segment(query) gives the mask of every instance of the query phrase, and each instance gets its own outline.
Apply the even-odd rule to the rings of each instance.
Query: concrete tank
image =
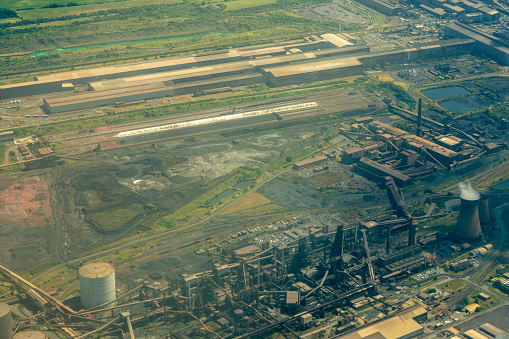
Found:
[[[457,223],[454,230],[454,235],[459,238],[466,241],[474,241],[478,240],[481,236],[481,229],[480,225],[478,209],[480,197],[478,197],[474,200],[468,200],[461,197],[461,203],[460,212]]]
[[[482,196],[481,194],[481,198],[479,206],[479,213],[480,223],[484,225],[485,224],[489,224],[491,221],[489,206],[489,196],[483,194]]]
[[[45,339],[47,338],[45,334],[43,332],[37,331],[25,331],[15,335],[13,339]]]
[[[82,306],[87,309],[113,301],[116,297],[115,276],[115,269],[111,264],[105,263],[89,263],[82,266],[79,270],[80,291]]]
[[[0,339],[9,339],[12,335],[12,325],[11,310],[9,305],[2,303],[0,303]]]

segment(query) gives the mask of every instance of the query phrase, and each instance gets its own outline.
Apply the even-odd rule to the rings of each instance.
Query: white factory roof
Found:
[[[358,58],[353,57],[346,58],[309,63],[272,68],[264,69],[265,72],[270,73],[275,77],[280,77],[303,74],[322,71],[345,67],[352,66],[362,65]]]
[[[328,33],[326,34],[321,35],[322,38],[337,46],[338,47],[342,47],[348,45],[353,45],[353,44],[346,40],[342,38],[335,34]]]
[[[342,339],[391,339],[408,338],[423,332],[423,327],[412,318],[415,317],[413,310],[409,316],[406,312],[398,316],[394,316],[388,319],[384,320],[363,328],[357,331],[350,333],[340,338]],[[419,310],[416,315],[422,314]]]
[[[221,57],[235,57],[240,56],[239,52],[235,50],[231,50],[225,53],[220,53],[212,55],[198,56],[193,56],[174,58],[162,59],[154,61],[135,63],[124,65],[119,65],[90,69],[40,76],[36,77],[38,81],[62,81],[81,78],[127,72],[139,70],[149,70],[155,68],[194,63],[203,59],[215,59]]]

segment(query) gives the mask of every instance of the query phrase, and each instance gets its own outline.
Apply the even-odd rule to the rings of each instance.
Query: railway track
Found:
[[[114,129],[91,135],[78,135],[62,139],[48,138],[50,143],[66,143],[63,145],[54,147],[55,151],[62,150],[66,150],[95,145],[99,143],[109,142],[120,139],[114,138],[118,133],[132,130],[134,126],[137,129],[147,128],[160,126],[161,124],[176,123],[221,116],[230,113],[230,110],[226,110],[223,108],[203,112],[187,113],[175,116],[153,119],[147,122],[133,122],[117,125]],[[264,104],[251,105],[241,108],[243,112],[246,107],[265,108],[273,108],[282,105],[289,105],[302,102],[304,100],[312,100],[317,102],[319,106],[295,111],[284,112],[280,114],[284,122],[289,120],[311,118],[323,115],[342,113],[342,107],[351,106],[351,110],[362,109],[368,109],[366,102],[358,97],[354,97],[350,100],[346,101],[344,96],[346,91],[333,91],[336,93],[328,93],[328,91],[316,96],[307,96],[300,98],[296,98],[286,101],[269,102]],[[213,132],[217,133],[240,128],[248,128],[268,123],[266,122],[258,122],[256,123],[226,128],[213,128],[214,124],[211,124],[211,130],[205,132],[191,133],[175,136],[165,136],[158,139],[159,140],[187,137]],[[137,142],[129,145],[137,144],[153,143],[154,139],[147,141]],[[74,145],[68,144],[76,140],[83,140],[84,142]],[[101,140],[97,140],[99,136],[104,138]]]

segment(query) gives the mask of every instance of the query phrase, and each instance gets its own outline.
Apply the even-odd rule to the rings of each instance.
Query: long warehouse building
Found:
[[[459,23],[453,23],[446,26],[444,32],[446,36],[458,38],[467,38],[476,40],[475,50],[477,50],[488,55],[503,65],[509,66],[509,44],[501,39],[499,38],[480,31],[467,25]]]
[[[214,65],[244,60],[250,60],[254,58],[275,55],[284,55],[291,53],[343,48],[347,51],[349,47],[354,52],[358,46],[348,46],[352,44],[334,34],[324,34],[320,37],[314,36],[300,43],[288,44],[266,48],[249,49],[244,51],[236,49],[168,58],[142,62],[72,71],[34,77],[34,81],[22,83],[5,85],[0,87],[0,99],[5,99],[49,93],[63,90],[66,84],[76,85],[96,81],[126,77],[196,67]],[[363,46],[369,51],[369,47]]]

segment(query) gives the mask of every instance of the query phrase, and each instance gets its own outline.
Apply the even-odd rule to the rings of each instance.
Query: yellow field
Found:
[[[381,73],[379,74],[372,75],[375,77],[375,78],[381,81],[386,82],[392,82],[397,85],[403,88],[404,88],[407,92],[410,86],[411,85],[401,81],[398,81],[390,75],[389,74]]]
[[[395,82],[397,80],[393,78],[393,77],[388,74],[381,73],[379,74],[374,75],[375,78],[381,81]]]
[[[285,210],[282,206],[275,204],[270,204],[251,209],[245,210],[239,213],[240,214],[245,214],[243,215],[250,214],[256,214],[267,213],[280,212]]]
[[[410,87],[410,84],[405,83],[400,81],[396,81],[393,83],[403,88],[404,88],[407,92]]]
[[[244,198],[238,201],[227,208],[220,213],[220,215],[225,215],[235,213],[249,209],[270,204],[271,200],[258,193],[255,192],[248,195]]]

